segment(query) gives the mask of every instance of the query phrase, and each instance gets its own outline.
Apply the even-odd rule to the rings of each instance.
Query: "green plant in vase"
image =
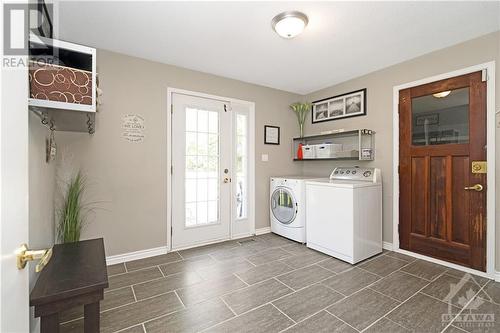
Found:
[[[83,198],[86,187],[86,180],[79,170],[75,177],[71,179],[67,185],[66,191],[60,208],[58,211],[58,217],[57,236],[60,243],[67,243],[79,241],[81,232],[86,220],[87,213],[93,208],[88,204],[83,202]]]
[[[311,104],[309,103],[303,103],[298,102],[291,104],[290,107],[295,113],[297,117],[299,125],[300,133],[300,134],[301,139],[304,135],[304,125],[307,115],[311,109]]]

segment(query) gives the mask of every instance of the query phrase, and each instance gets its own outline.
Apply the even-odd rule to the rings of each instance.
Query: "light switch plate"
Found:
[[[263,154],[261,155],[261,159],[263,162],[267,162],[268,160],[268,154]]]

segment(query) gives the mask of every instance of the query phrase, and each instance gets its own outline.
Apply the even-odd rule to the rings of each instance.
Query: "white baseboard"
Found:
[[[500,271],[496,271],[495,274],[494,280],[497,282],[500,282]]]
[[[393,244],[389,242],[385,242],[384,240],[383,245],[383,249],[390,251],[394,250],[393,249]]]
[[[265,228],[260,228],[255,230],[255,234],[257,235],[268,234],[266,233],[271,233],[271,228],[269,227],[263,227]]]
[[[167,246],[162,246],[164,247],[160,247],[149,249],[120,254],[106,257],[106,261],[107,265],[112,265],[135,260],[142,259],[154,256],[166,254],[168,251]]]

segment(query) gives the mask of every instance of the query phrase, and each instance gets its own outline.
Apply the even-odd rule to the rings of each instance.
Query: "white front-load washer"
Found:
[[[312,179],[311,177],[295,176],[288,176],[284,177],[271,177],[270,184],[270,209],[271,231],[274,233],[301,243],[305,243],[306,239],[305,204],[305,181]]]
[[[306,182],[306,194],[307,246],[316,250],[353,264],[382,252],[382,187],[380,170],[375,168],[340,167],[333,169],[329,180],[312,180]]]

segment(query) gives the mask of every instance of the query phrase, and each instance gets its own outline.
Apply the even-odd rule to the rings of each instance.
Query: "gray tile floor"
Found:
[[[109,287],[101,304],[101,332],[147,333],[166,332],[397,332],[500,332],[500,284],[489,280],[388,251],[354,266],[309,249],[305,246],[272,234],[267,234],[236,241],[230,241],[108,267]],[[61,332],[83,332],[82,308],[69,309],[62,316]]]

